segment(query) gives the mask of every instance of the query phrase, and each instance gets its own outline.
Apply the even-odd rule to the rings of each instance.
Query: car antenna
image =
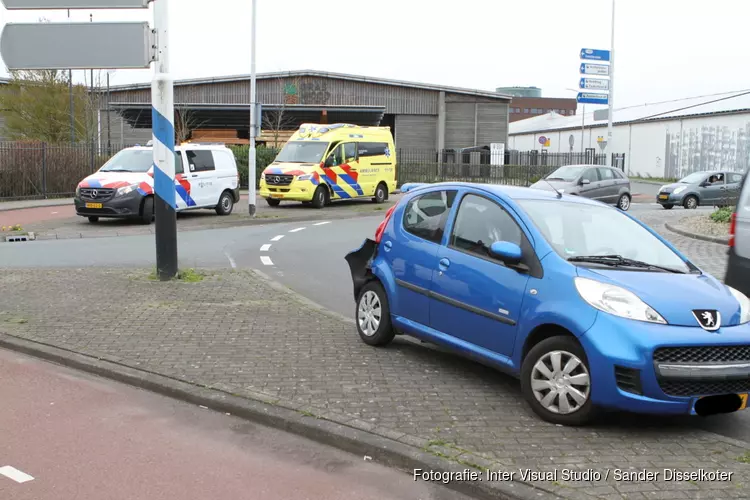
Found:
[[[549,184],[556,193],[558,199],[562,198],[562,193],[557,190],[547,179],[546,177],[541,178],[548,184]]]

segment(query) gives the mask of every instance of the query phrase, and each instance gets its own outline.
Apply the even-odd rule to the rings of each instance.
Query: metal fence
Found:
[[[399,186],[409,182],[440,182],[451,181],[528,186],[548,175],[561,166],[581,164],[606,165],[606,154],[596,154],[593,149],[582,153],[550,153],[535,151],[506,151],[502,158],[496,157],[488,150],[471,151],[397,150],[397,178]],[[624,171],[625,154],[612,154],[612,165]]]

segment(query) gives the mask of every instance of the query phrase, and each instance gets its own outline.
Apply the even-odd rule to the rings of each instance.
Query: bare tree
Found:
[[[286,98],[287,92],[285,91],[286,83],[284,79],[279,78],[278,81],[280,99],[280,108],[273,111],[263,112],[261,124],[264,129],[268,129],[273,140],[273,147],[277,148],[282,141],[280,136],[284,130],[288,130],[294,126],[294,119],[287,111],[288,100]]]
[[[182,106],[176,106],[175,109],[174,123],[175,129],[175,140],[178,144],[188,140],[191,136],[193,131],[202,126],[205,122],[198,119],[192,111]]]

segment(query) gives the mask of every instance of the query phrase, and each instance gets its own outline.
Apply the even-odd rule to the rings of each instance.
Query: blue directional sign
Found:
[[[579,82],[579,88],[586,90],[596,90],[609,91],[609,80],[605,79],[581,78]]]
[[[604,105],[608,104],[608,95],[604,94],[594,93],[582,92],[577,94],[577,102],[583,104],[599,104]]]
[[[609,65],[603,64],[581,63],[580,66],[580,74],[590,75],[605,76],[609,76]]]
[[[602,50],[594,49],[582,48],[580,54],[580,58],[586,60],[610,61],[610,51],[606,50]]]

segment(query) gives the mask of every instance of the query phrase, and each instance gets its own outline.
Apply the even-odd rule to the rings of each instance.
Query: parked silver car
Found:
[[[680,205],[687,209],[694,209],[701,205],[722,207],[735,205],[738,200],[743,174],[739,173],[720,171],[711,171],[709,172],[695,172],[674,183],[662,186],[658,192],[656,202],[666,209],[670,209],[675,206]]]
[[[544,179],[532,184],[531,188],[546,190],[556,190],[565,194],[576,195],[596,200],[608,204],[614,205],[626,212],[630,206],[632,196],[631,191],[630,181],[620,169],[598,165],[570,165],[561,167]]]

